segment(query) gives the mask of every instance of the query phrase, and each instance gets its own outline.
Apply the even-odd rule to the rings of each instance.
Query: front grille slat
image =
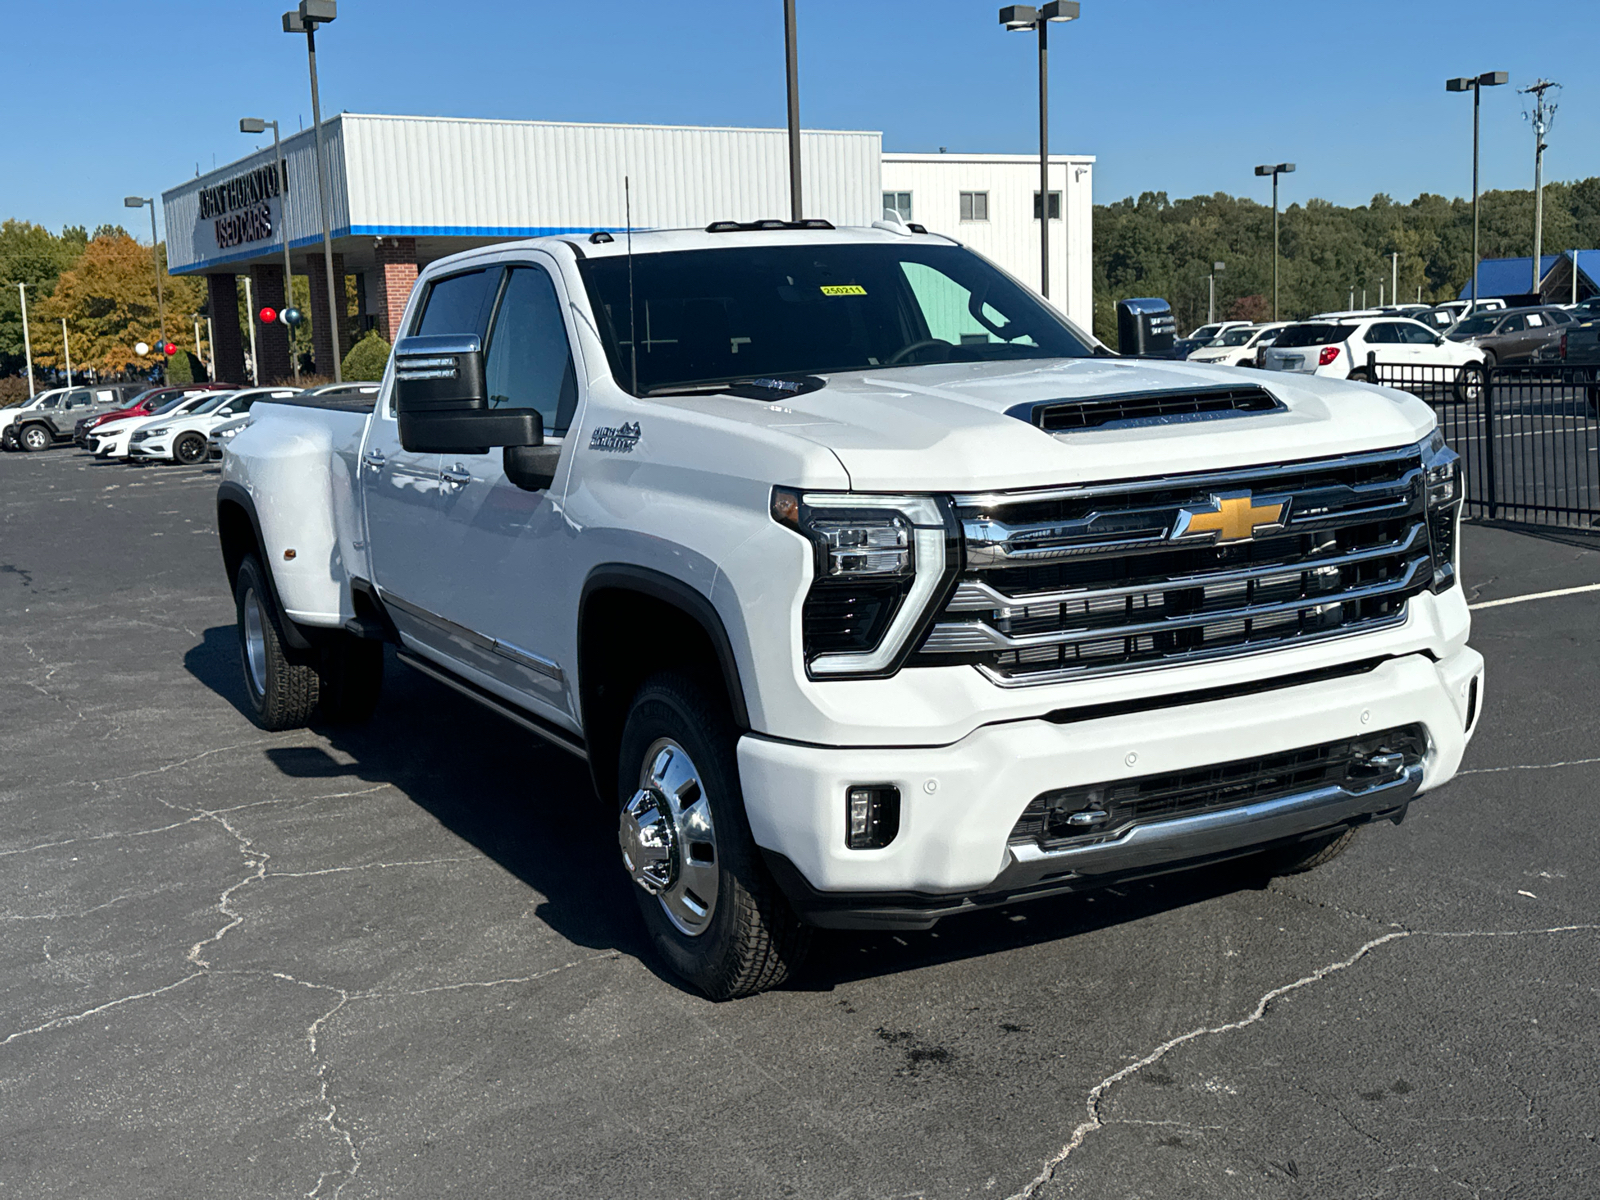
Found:
[[[912,662],[923,665],[969,662],[1006,687],[1248,653],[1386,627],[1404,620],[1410,597],[1424,590],[1431,576],[1420,446],[1399,450],[1165,479],[957,498],[966,541],[965,572]],[[1262,525],[1264,537],[1230,542],[1183,539],[1180,511],[1217,513],[1223,498],[1243,496],[1251,504],[1286,504],[1281,522]]]

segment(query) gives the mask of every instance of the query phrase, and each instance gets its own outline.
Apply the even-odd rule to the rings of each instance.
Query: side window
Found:
[[[61,402],[62,397],[60,395],[46,398],[39,406],[42,409],[55,409],[59,407]]]
[[[1524,318],[1528,328],[1539,328],[1544,327],[1546,323],[1545,319],[1541,314],[1535,313],[1529,313]]]
[[[1434,341],[1434,334],[1425,327],[1417,324],[1400,325],[1400,333],[1401,341],[1408,344],[1425,345],[1432,345]]]
[[[1396,324],[1388,322],[1382,322],[1371,325],[1364,339],[1368,344],[1394,344],[1398,341]]]
[[[93,392],[86,390],[76,390],[69,393],[66,400],[67,407],[71,408],[88,406],[93,403]]]
[[[1523,331],[1527,326],[1525,318],[1521,315],[1515,315],[1505,319],[1500,325],[1495,332],[1499,334],[1505,334]]]
[[[436,335],[481,333],[490,283],[498,278],[498,271],[479,270],[436,280],[431,283],[421,316],[412,332],[417,335]]]
[[[510,271],[492,331],[485,367],[490,408],[535,409],[542,414],[547,431],[562,436],[570,425],[578,397],[576,374],[557,292],[547,271],[537,266],[517,266]]]

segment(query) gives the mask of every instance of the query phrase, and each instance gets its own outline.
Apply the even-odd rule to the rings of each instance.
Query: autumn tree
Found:
[[[53,294],[39,305],[37,322],[31,322],[35,363],[48,367],[65,367],[60,320],[67,319],[73,368],[90,367],[113,374],[141,361],[133,348],[140,341],[157,344],[160,334],[155,275],[150,252],[125,234],[111,233],[89,240],[79,260],[60,276]],[[184,348],[193,340],[187,314],[198,310],[204,298],[201,284],[194,278],[164,276],[168,338]],[[166,270],[163,251],[160,269]]]
[[[22,369],[25,359],[18,282],[27,286],[30,326],[38,319],[39,308],[50,296],[61,273],[71,267],[83,252],[86,242],[80,229],[70,229],[62,236],[53,235],[43,227],[25,221],[7,220],[0,227],[0,375],[9,375]]]

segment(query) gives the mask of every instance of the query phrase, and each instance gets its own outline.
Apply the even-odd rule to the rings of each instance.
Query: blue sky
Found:
[[[1484,92],[1483,187],[1529,187],[1533,141],[1514,90],[1543,74],[1565,85],[1545,164],[1549,180],[1600,175],[1600,0],[1436,1],[1083,0],[1083,19],[1052,31],[1052,149],[1098,155],[1097,202],[1163,189],[1172,197],[1221,191],[1267,198],[1270,188],[1250,172],[1255,162],[1296,161],[1300,170],[1284,182],[1284,203],[1311,197],[1362,204],[1380,190],[1404,201],[1421,192],[1470,193],[1471,97],[1445,93],[1445,77],[1503,68],[1513,85]],[[324,110],[560,120],[779,126],[785,121],[781,0],[587,4],[546,0],[342,0],[339,20],[318,37]],[[0,213],[48,224],[141,223],[120,204],[126,193],[152,194],[250,150],[255,140],[236,132],[239,115],[279,116],[288,131],[311,119],[303,39],[282,34],[279,16],[290,0],[169,0],[155,7],[118,0],[59,0],[7,25],[6,92],[23,119],[8,121]],[[1033,36],[1003,32],[993,3],[945,0],[895,5],[799,0],[802,120],[809,127],[882,130],[886,150],[1033,151],[1037,146]]]

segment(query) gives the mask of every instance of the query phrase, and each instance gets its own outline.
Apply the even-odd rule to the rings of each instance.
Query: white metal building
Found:
[[[904,218],[962,241],[1035,289],[1040,287],[1039,162],[1037,155],[931,153],[887,153],[882,156],[883,207],[896,209]],[[1093,156],[1051,155],[1049,170],[1052,195],[1050,237],[1050,299],[1085,330],[1093,327],[1092,264],[1092,206]]]

